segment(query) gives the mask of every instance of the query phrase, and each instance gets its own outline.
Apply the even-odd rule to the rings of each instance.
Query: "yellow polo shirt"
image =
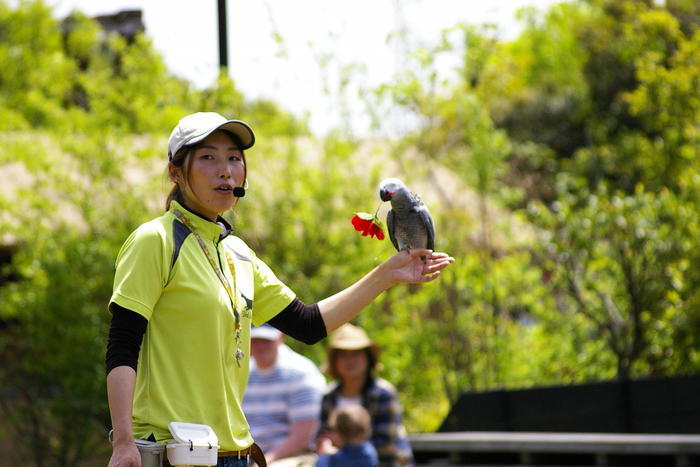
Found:
[[[205,424],[212,427],[219,440],[220,450],[226,451],[246,449],[253,442],[241,405],[248,379],[251,320],[256,326],[269,320],[291,303],[295,296],[254,253],[242,240],[231,234],[220,240],[222,229],[220,225],[197,216],[173,201],[169,212],[141,226],[131,234],[122,247],[117,258],[112,302],[142,315],[149,321],[139,355],[133,410],[134,436],[147,439],[152,433],[158,441],[171,438],[167,425],[173,421]],[[226,252],[233,260],[240,305],[245,307],[241,315],[241,349],[245,354],[244,360],[236,361],[235,322],[231,300],[194,235],[171,212],[178,208],[187,218],[204,241],[217,264],[233,287],[232,271],[227,261]]]

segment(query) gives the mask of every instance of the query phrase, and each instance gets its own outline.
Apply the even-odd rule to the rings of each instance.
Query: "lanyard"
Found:
[[[235,359],[240,368],[240,361],[245,357],[245,353],[241,350],[240,343],[241,340],[240,335],[241,332],[238,294],[235,265],[232,258],[228,252],[225,253],[226,257],[233,279],[233,291],[231,286],[221,270],[217,265],[208,247],[189,220],[179,209],[173,209],[173,214],[193,233],[210,264],[228,294],[232,304],[235,321],[235,326],[234,331],[236,346]]]

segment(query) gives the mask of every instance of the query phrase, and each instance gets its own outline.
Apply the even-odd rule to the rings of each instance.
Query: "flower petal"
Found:
[[[368,213],[364,212],[356,212],[355,215],[360,218],[365,220],[372,221],[375,217],[375,215],[373,214]]]
[[[357,212],[351,220],[351,222],[355,229],[360,232],[362,236],[369,236],[372,238],[376,237],[380,240],[384,240],[384,234],[381,221],[379,219],[376,215],[362,212]]]
[[[381,227],[375,225],[375,233],[378,240],[383,240],[385,237],[383,230],[382,231]]]
[[[363,231],[367,229],[370,224],[371,226],[371,221],[363,219],[356,215],[357,216],[353,217],[351,221],[356,231]]]

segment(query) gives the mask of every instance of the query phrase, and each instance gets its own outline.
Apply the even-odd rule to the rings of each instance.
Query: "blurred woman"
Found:
[[[402,419],[402,409],[396,389],[391,383],[373,374],[379,363],[379,348],[368,336],[364,330],[351,324],[345,324],[331,335],[324,367],[325,372],[335,379],[329,386],[322,402],[321,428],[317,443],[319,453],[326,454],[333,452],[337,442],[334,438],[333,430],[329,429],[329,418],[335,409],[358,404],[365,408],[370,414],[372,430],[370,440],[378,454],[380,466],[406,466],[415,464]]]

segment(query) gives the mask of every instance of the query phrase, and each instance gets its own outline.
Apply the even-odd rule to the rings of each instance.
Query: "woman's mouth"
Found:
[[[233,188],[231,186],[227,185],[222,185],[218,187],[214,190],[222,194],[231,194]]]

